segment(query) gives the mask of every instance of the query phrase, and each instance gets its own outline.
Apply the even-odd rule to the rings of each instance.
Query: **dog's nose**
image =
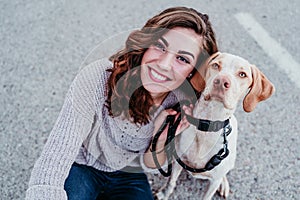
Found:
[[[225,76],[222,76],[215,78],[213,82],[215,87],[219,87],[223,89],[229,89],[231,85],[231,84],[230,80],[226,77]]]

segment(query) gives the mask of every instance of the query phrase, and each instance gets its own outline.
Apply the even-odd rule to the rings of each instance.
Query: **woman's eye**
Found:
[[[155,42],[157,43],[154,43],[155,48],[161,50],[162,51],[166,51],[166,47],[161,43],[159,42]]]
[[[178,60],[187,64],[190,64],[190,61],[186,58],[182,56],[177,56],[177,58]]]

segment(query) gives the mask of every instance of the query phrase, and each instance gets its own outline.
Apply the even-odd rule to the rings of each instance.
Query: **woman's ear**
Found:
[[[275,91],[275,87],[274,86],[267,78],[256,66],[252,65],[251,67],[252,75],[252,79],[253,77],[252,83],[250,87],[250,90],[243,100],[243,107],[246,112],[250,112],[254,110],[257,104],[261,101],[265,100],[271,96]]]
[[[222,53],[219,52],[217,52],[215,53],[206,59],[206,60],[198,69],[194,69],[193,74],[193,75],[190,80],[190,82],[195,90],[198,92],[202,92],[205,88],[206,84],[205,83],[205,76],[209,63],[214,59]]]

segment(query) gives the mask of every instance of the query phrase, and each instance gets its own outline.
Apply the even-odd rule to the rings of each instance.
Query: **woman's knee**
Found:
[[[69,175],[66,180],[65,183],[64,188],[67,194],[69,200],[74,200],[95,199],[98,195],[99,188],[98,184],[94,181],[95,179],[93,176],[93,174],[88,167],[83,165],[73,164],[70,171]]]
[[[110,198],[108,199],[118,200],[122,199],[123,200],[142,200],[140,199],[147,200],[153,200],[153,197],[151,188],[147,178],[145,174],[135,174],[137,175],[132,175],[131,179],[127,177],[127,180],[124,180],[124,183],[121,179],[119,184],[115,187],[109,193]]]

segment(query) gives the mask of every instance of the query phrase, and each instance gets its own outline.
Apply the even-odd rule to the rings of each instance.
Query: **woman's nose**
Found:
[[[172,68],[173,58],[174,60],[174,55],[172,53],[168,52],[164,52],[158,59],[158,64],[160,68],[165,70],[169,70]]]

